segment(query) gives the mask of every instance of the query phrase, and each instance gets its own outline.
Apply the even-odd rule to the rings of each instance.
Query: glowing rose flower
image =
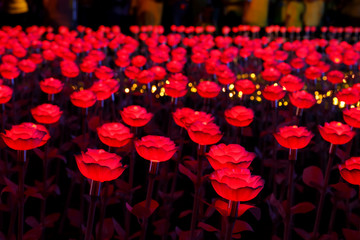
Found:
[[[209,145],[216,144],[222,137],[223,136],[219,128],[216,124],[212,122],[208,123],[204,122],[196,121],[187,128],[188,133],[192,141],[200,145]]]
[[[126,66],[125,72],[124,72],[127,78],[128,77],[130,79],[136,79],[139,73],[140,73],[140,69],[134,66],[128,66],[127,68]]]
[[[221,84],[226,85],[231,84],[235,82],[236,78],[235,74],[230,70],[228,70],[223,72],[218,75],[218,80]]]
[[[186,108],[179,108],[173,113],[173,117],[176,124],[181,127],[186,128],[192,125],[194,122],[199,121],[207,123],[213,122],[214,121],[214,117],[212,115],[205,112],[197,111],[192,110],[194,109]]]
[[[95,75],[98,79],[103,80],[111,78],[114,76],[114,73],[112,69],[108,67],[104,66],[102,66],[95,69]]]
[[[149,70],[154,73],[154,79],[156,80],[160,80],[164,79],[167,73],[165,69],[163,67],[159,66],[154,66],[149,69]]]
[[[87,108],[93,106],[96,102],[97,99],[95,93],[89,90],[80,90],[82,91],[74,92],[70,95],[70,99],[73,105],[74,105],[81,108]]]
[[[214,170],[222,169],[227,168],[231,169],[239,167],[244,168],[248,168],[253,160],[257,156],[253,153],[247,152],[243,147],[237,144],[232,144],[226,145],[222,143],[222,144],[212,146],[206,156]]]
[[[305,65],[305,63],[303,59],[299,58],[294,58],[290,61],[290,65],[294,68],[298,70],[303,68]]]
[[[305,61],[307,64],[312,65],[317,65],[319,62],[322,56],[319,52],[315,51],[312,52],[308,55],[306,56]]]
[[[8,79],[13,79],[19,76],[20,72],[18,68],[15,66],[10,64],[4,63],[0,65],[0,73],[3,78]]]
[[[155,76],[155,75],[152,71],[148,70],[142,70],[137,76],[137,81],[142,84],[146,84],[150,83],[154,80]]]
[[[128,55],[126,54],[122,54],[124,55],[118,55],[118,56],[115,60],[115,64],[118,66],[123,68],[129,66],[130,64],[130,60]]]
[[[61,71],[64,77],[74,78],[78,76],[79,74],[79,69],[75,62],[70,61],[66,60],[65,60],[60,63],[60,65]]]
[[[338,166],[342,178],[351,184],[356,185],[360,185],[360,157],[353,157],[345,161],[345,164],[342,164]]]
[[[284,91],[282,87],[276,84],[272,85],[270,85],[265,87],[265,88],[262,92],[264,98],[270,101],[276,101],[281,99],[285,96],[286,92],[287,91]]]
[[[247,126],[252,122],[254,117],[254,113],[253,110],[242,106],[235,106],[231,108],[226,110],[225,111],[225,118],[228,123],[234,126],[239,127],[243,127]]]
[[[355,135],[355,132],[351,130],[350,126],[347,125],[340,122],[333,121],[329,123],[327,121],[324,126],[317,126],[319,127],[319,131],[323,139],[333,144],[335,144],[340,145],[345,144],[351,140]]]
[[[113,93],[111,87],[102,80],[101,80],[94,82],[92,86],[91,86],[89,90],[96,94],[96,99],[102,101],[100,100],[105,100],[109,98],[112,94]]]
[[[31,55],[30,53],[29,60],[31,60],[33,63],[37,64],[41,64],[43,60],[42,55],[38,53],[32,53]]]
[[[197,91],[200,96],[204,98],[213,98],[217,97],[221,90],[220,86],[214,82],[208,81],[201,81],[197,86]]]
[[[64,84],[59,80],[54,78],[47,78],[40,82],[40,87],[42,91],[48,94],[55,94],[60,93],[63,88]]]
[[[246,95],[249,95],[255,92],[256,88],[255,84],[250,80],[246,79],[242,80],[239,80],[235,82],[235,87],[236,91],[241,92]]]
[[[322,73],[320,69],[318,67],[312,66],[310,67],[308,67],[305,71],[305,77],[308,79],[314,80],[315,79],[320,78]]]
[[[184,64],[178,61],[173,60],[169,62],[166,65],[167,70],[172,73],[178,73],[182,71],[184,65],[182,65]]]
[[[242,202],[251,200],[257,196],[264,186],[264,180],[259,176],[252,176],[249,169],[243,168],[235,168],[233,169],[225,168],[217,170],[210,175],[210,180],[213,187],[217,194],[226,199],[233,201],[238,201]]]
[[[44,59],[48,61],[51,61],[55,60],[56,56],[55,54],[52,50],[48,49],[43,51],[43,55]]]
[[[86,73],[90,73],[94,72],[97,67],[97,62],[93,60],[84,60],[80,65],[80,69],[81,71]]]
[[[76,162],[81,173],[87,178],[97,181],[101,182],[114,180],[118,178],[124,171],[127,168],[121,164],[121,157],[113,153],[109,153],[102,149],[87,149],[87,153],[81,152],[81,155],[75,155]]]
[[[62,112],[58,106],[50,104],[43,104],[31,109],[31,113],[35,120],[40,123],[45,124],[52,124],[58,122],[63,112]]]
[[[40,130],[36,124],[26,122],[19,125],[13,125],[11,129],[9,130],[5,130],[5,134],[1,132],[1,135],[6,145],[10,148],[16,150],[28,150],[33,149],[38,147],[43,143],[42,141],[47,134],[47,132],[45,131]]]
[[[315,97],[311,94],[303,90],[301,91],[293,92],[293,93],[289,95],[290,102],[295,106],[298,108],[302,109],[306,109],[312,107],[316,102]]]
[[[161,136],[147,135],[149,136],[142,137],[141,140],[135,141],[135,147],[138,154],[143,158],[150,161],[155,162],[162,162],[167,161],[174,155],[177,150],[177,149],[173,141],[169,138]]]
[[[293,125],[295,126],[287,126],[280,128],[278,132],[273,134],[280,145],[286,148],[293,149],[300,149],[305,147],[309,144],[311,140],[314,135],[304,127],[300,127]]]
[[[280,79],[279,84],[280,82],[281,86],[285,87],[287,91],[292,92],[298,91],[302,89],[304,87],[304,83],[299,77],[289,74]]]
[[[279,80],[280,76],[281,76],[281,72],[275,68],[272,67],[268,68],[264,69],[264,70],[261,74],[263,79],[267,81],[271,82]]]
[[[133,65],[140,68],[144,66],[146,63],[146,59],[145,57],[141,55],[136,55],[138,56],[134,56],[131,60],[132,65]]]
[[[4,63],[9,64],[14,66],[18,65],[19,60],[14,56],[9,54],[5,54],[7,55],[3,55],[1,58],[3,64]]]
[[[169,82],[165,84],[165,87],[164,85],[166,95],[167,95],[174,98],[182,97],[186,95],[188,89],[187,87],[187,83],[182,82],[178,81],[169,81]]]
[[[133,138],[133,134],[131,133],[129,128],[120,123],[107,123],[102,125],[102,126],[97,128],[97,132],[100,140],[101,140],[101,142],[111,147],[115,147],[119,148],[124,146],[128,144],[131,140]]]
[[[334,84],[338,84],[343,82],[344,76],[344,75],[341,71],[335,70],[331,70],[333,71],[330,71],[326,74],[327,78],[328,81]]]
[[[13,93],[13,90],[9,87],[5,85],[0,85],[0,104],[4,104],[8,102],[11,98]]]
[[[345,122],[349,125],[356,128],[360,128],[360,108],[358,107],[359,108],[355,108],[345,109],[343,112],[343,117]]]
[[[26,73],[30,73],[35,71],[36,69],[36,64],[30,60],[26,59],[22,59],[24,60],[21,60],[18,64],[19,69],[24,72]]]
[[[130,105],[132,106],[125,107],[120,113],[123,120],[127,125],[134,127],[141,127],[145,125],[152,119],[153,115],[152,113],[148,113],[145,108],[142,107],[137,105]]]
[[[357,103],[360,99],[360,94],[358,90],[355,88],[350,87],[343,89],[336,93],[336,98],[337,97],[339,101],[342,101],[346,103],[347,104],[353,104]]]
[[[281,73],[281,74],[286,75],[290,74],[292,71],[292,67],[288,64],[284,62],[279,63],[276,67]]]

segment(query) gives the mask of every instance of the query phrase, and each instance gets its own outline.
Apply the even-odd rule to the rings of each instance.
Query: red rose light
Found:
[[[124,171],[127,168],[121,164],[121,157],[113,153],[106,152],[102,149],[88,149],[86,153],[82,152],[81,155],[75,155],[76,162],[80,171],[85,177],[99,182],[110,181],[118,178]]]
[[[215,98],[220,93],[221,89],[219,85],[214,82],[208,81],[202,81],[204,82],[200,82],[197,86],[197,91],[200,96],[204,98]]]
[[[142,70],[137,76],[137,81],[142,84],[146,84],[150,83],[154,80],[155,76],[155,75],[152,71],[148,70]]]
[[[70,99],[73,105],[74,105],[81,108],[87,108],[93,106],[96,102],[97,99],[95,93],[89,90],[80,90],[82,91],[74,92],[70,95]]]
[[[135,141],[135,147],[138,154],[143,158],[150,161],[155,162],[162,162],[167,161],[174,155],[177,150],[177,149],[173,141],[169,138],[161,136],[147,135],[149,136],[142,137],[141,140]]]
[[[131,140],[133,138],[133,134],[129,132],[131,130],[120,123],[107,123],[100,126],[102,127],[97,128],[97,132],[100,140],[101,140],[101,142],[111,147],[115,147],[119,148],[124,146],[128,144]]]
[[[276,101],[281,99],[285,96],[286,92],[287,91],[284,91],[282,87],[276,84],[272,85],[270,85],[265,87],[265,88],[262,92],[264,98],[270,101]]]
[[[293,149],[299,149],[303,148],[307,146],[314,135],[304,127],[300,127],[293,125],[295,126],[286,126],[279,129],[279,132],[273,134],[280,145],[286,148]]]
[[[360,108],[351,108],[349,109],[345,109],[343,112],[343,117],[345,122],[349,125],[356,128],[360,128]]]
[[[247,152],[243,147],[237,144],[231,144],[227,145],[223,144],[213,145],[210,150],[206,155],[207,158],[212,167],[216,170],[226,168],[232,169],[240,167],[243,168],[248,168],[253,160],[257,156],[253,153]]]
[[[222,137],[223,136],[219,128],[216,124],[211,122],[209,123],[197,121],[190,125],[187,129],[189,135],[192,141],[199,144],[200,145],[209,145],[216,144]]]
[[[26,73],[30,73],[35,71],[36,69],[36,64],[30,60],[26,59],[22,59],[24,60],[21,60],[18,64],[19,69],[24,72]]]
[[[178,73],[182,71],[184,65],[181,62],[174,60],[171,61],[166,64],[166,66],[167,70],[172,73]]]
[[[250,170],[245,168],[237,168],[233,169],[226,168],[217,170],[210,175],[211,184],[216,192],[222,197],[229,200],[234,201],[238,201],[242,202],[251,200],[257,196],[264,186],[264,180],[259,176],[251,176]]]
[[[299,77],[289,74],[280,79],[279,84],[280,82],[281,86],[285,87],[287,91],[292,92],[298,91],[302,89],[304,87],[304,83]]]
[[[280,71],[275,68],[271,67],[269,68],[264,69],[264,70],[261,74],[264,80],[271,82],[276,81],[280,78],[281,74]]]
[[[54,78],[47,78],[40,82],[40,87],[42,91],[48,94],[55,94],[60,93],[63,88],[64,84],[59,80]]]
[[[28,150],[36,148],[40,146],[44,142],[42,142],[48,132],[40,130],[36,124],[26,122],[19,125],[15,125],[9,130],[5,130],[5,134],[1,132],[1,135],[6,145],[10,148],[16,150]]]
[[[235,82],[236,78],[235,74],[230,70],[227,70],[223,72],[218,75],[218,80],[221,84],[226,85],[231,84]]]
[[[132,65],[133,65],[140,68],[144,66],[146,63],[146,59],[145,57],[141,55],[136,55],[138,56],[134,56],[131,60]]]
[[[346,103],[347,104],[353,104],[357,103],[360,99],[360,94],[358,90],[355,88],[350,87],[343,89],[336,93],[336,98],[337,97],[339,101],[342,101]]]
[[[102,80],[101,80],[94,82],[92,86],[91,86],[89,90],[96,94],[96,99],[101,101],[104,100],[109,99],[112,94],[113,93],[111,87]]]
[[[31,109],[31,113],[35,120],[40,123],[45,124],[52,124],[58,122],[63,112],[62,112],[58,106],[50,104],[43,104]]]
[[[20,72],[18,68],[15,66],[10,64],[4,63],[0,65],[0,73],[3,78],[8,79],[13,79],[19,76]]]
[[[100,67],[95,69],[95,75],[98,79],[103,80],[112,78],[114,75],[114,73],[112,69],[108,67],[104,66],[102,66]]]
[[[94,72],[97,67],[97,62],[93,60],[84,60],[80,65],[80,69],[81,71],[86,73],[90,73]]]
[[[344,75],[341,71],[335,70],[331,70],[333,71],[330,71],[326,74],[327,78],[328,81],[334,84],[338,84],[343,82],[344,76]]]
[[[173,118],[176,124],[181,127],[186,128],[192,125],[194,122],[199,121],[207,123],[213,122],[214,121],[214,117],[212,115],[205,112],[195,111],[192,109],[188,108],[184,107],[186,108],[178,108],[173,114]]]
[[[292,68],[291,65],[288,64],[284,62],[279,63],[276,67],[281,73],[281,74],[286,75],[290,74],[292,72]]]
[[[187,88],[187,82],[176,81],[172,81],[170,80],[169,82],[165,84],[165,87],[164,85],[166,95],[167,95],[174,98],[182,97],[186,94],[188,89]]]
[[[11,98],[13,93],[13,90],[9,87],[4,85],[0,85],[0,104],[4,104],[8,102]]]
[[[70,61],[66,60],[65,60],[60,63],[60,65],[61,71],[64,76],[70,78],[74,78],[78,76],[79,74],[79,69],[75,62]]]
[[[342,178],[351,184],[356,185],[360,185],[360,157],[353,157],[345,161],[345,164],[342,164],[338,166]]]
[[[315,79],[320,78],[322,73],[320,69],[318,67],[312,66],[310,67],[308,67],[305,71],[305,77],[308,79],[314,80]]]
[[[127,78],[128,77],[130,79],[136,79],[139,73],[140,73],[140,69],[134,66],[128,66],[127,68],[126,66],[125,72],[124,72]]]
[[[293,92],[293,93],[289,95],[290,102],[295,106],[298,108],[302,109],[306,109],[312,107],[316,102],[315,97],[311,94],[303,90],[301,91]]]
[[[347,125],[340,122],[333,121],[329,123],[327,121],[324,126],[319,126],[319,131],[323,139],[333,144],[341,145],[347,143],[355,136],[355,132],[351,130],[351,128]]]
[[[295,58],[290,61],[290,65],[294,68],[298,70],[304,67],[305,65],[305,63],[303,59],[299,58]]]
[[[242,106],[235,106],[231,108],[226,110],[225,111],[225,118],[227,122],[231,125],[238,127],[245,127],[249,125],[253,120],[254,116],[254,114],[253,110]]]
[[[255,92],[256,88],[255,84],[250,80],[246,79],[242,80],[239,80],[235,82],[235,87],[236,91],[241,92],[246,95],[249,95]]]
[[[142,107],[137,105],[131,105],[133,106],[129,106],[123,109],[123,111],[120,111],[121,116],[124,122],[128,125],[134,127],[141,127],[145,125],[150,121],[153,116],[153,114],[152,113],[148,113],[145,108]]]
[[[165,69],[163,67],[159,66],[154,66],[149,69],[149,70],[154,73],[154,79],[156,80],[160,80],[164,79],[167,73]]]

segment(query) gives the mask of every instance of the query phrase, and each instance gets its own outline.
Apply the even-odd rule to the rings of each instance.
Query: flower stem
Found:
[[[291,210],[293,194],[293,185],[294,167],[297,156],[297,150],[295,149],[289,149],[289,168],[288,172],[289,176],[288,181],[287,202],[286,211],[285,225],[284,230],[284,240],[292,239],[290,237],[291,233],[292,217]]]
[[[228,209],[229,213],[226,230],[225,240],[231,240],[232,238],[232,234],[234,225],[237,215],[238,208],[239,202],[235,201],[233,201],[229,200],[229,202]]]
[[[86,230],[85,240],[90,240],[92,236],[92,232],[95,214],[96,206],[96,204],[99,198],[101,186],[101,182],[91,180],[90,193],[91,194],[89,194],[91,198],[87,221]]]
[[[313,234],[312,239],[316,240],[318,234],[321,216],[325,198],[329,179],[333,161],[333,159],[335,155],[336,149],[336,145],[332,144],[330,145],[329,154],[329,158],[326,170],[323,186],[322,186],[320,198],[317,210],[315,224],[314,223]]]
[[[18,158],[19,169],[18,178],[18,185],[19,183],[18,190],[18,232],[17,236],[18,236],[17,240],[22,240],[23,238],[23,234],[24,214],[24,174],[25,170],[24,168],[26,160],[26,150],[22,151],[23,150],[20,150],[16,153],[18,154],[17,158]]]
[[[200,189],[201,185],[202,169],[202,157],[205,147],[204,145],[198,145],[198,154],[197,158],[198,164],[197,177],[195,185],[195,193],[193,207],[191,223],[190,232],[190,237],[191,239],[195,239],[195,229],[197,224],[199,207],[200,203]]]

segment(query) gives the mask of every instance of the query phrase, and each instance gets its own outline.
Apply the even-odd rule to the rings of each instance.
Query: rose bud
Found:
[[[343,117],[345,122],[349,125],[356,128],[360,128],[360,108],[358,107],[359,108],[355,108],[345,109],[343,112]]]
[[[9,87],[5,85],[0,85],[0,104],[4,104],[8,102],[11,98],[13,93],[13,90]]]
[[[134,127],[140,127],[144,126],[152,119],[153,115],[152,113],[148,113],[145,108],[142,107],[137,105],[130,105],[132,106],[125,107],[120,113],[123,120],[127,125]]]
[[[133,66],[130,66],[126,67],[126,68],[124,72],[126,77],[128,77],[128,78],[133,80],[137,78],[138,74],[140,73],[140,69],[137,67]]]
[[[48,94],[55,94],[60,93],[63,88],[64,84],[59,80],[54,78],[47,78],[40,82],[40,87],[42,91]]]
[[[327,121],[324,126],[317,126],[319,127],[319,131],[323,139],[333,144],[342,145],[347,143],[355,136],[355,132],[351,130],[350,126],[343,124],[340,122],[333,121],[329,123]]]
[[[290,102],[296,107],[301,109],[305,109],[310,108],[316,103],[315,97],[311,94],[303,90],[301,91],[293,92],[293,93],[289,95]]]
[[[205,112],[195,111],[192,109],[184,107],[185,108],[178,108],[173,114],[173,118],[176,124],[181,127],[186,128],[193,124],[194,122],[199,121],[209,123],[214,121],[214,117],[212,115]]]
[[[280,79],[279,84],[280,82],[281,86],[285,87],[288,92],[293,92],[301,90],[304,86],[304,83],[299,77],[289,74]]]
[[[102,143],[106,144],[107,146],[119,148],[124,146],[128,144],[131,140],[134,134],[130,133],[130,129],[124,126],[123,124],[119,123],[107,123],[97,128],[97,130],[98,136]]]
[[[78,76],[79,74],[79,69],[75,62],[69,61],[70,60],[65,60],[60,63],[60,65],[61,71],[63,75],[64,76],[70,78],[74,78]]]
[[[58,122],[63,112],[62,112],[58,106],[50,104],[43,104],[31,109],[31,113],[35,120],[40,123],[45,124],[52,124]]]
[[[141,55],[136,55],[138,56],[134,56],[131,60],[132,65],[133,65],[140,68],[144,66],[145,65],[147,60],[146,59],[145,57]]]
[[[281,99],[285,96],[286,92],[284,91],[282,87],[276,84],[272,85],[270,85],[265,87],[265,88],[262,92],[264,98],[270,101],[276,101]]]
[[[249,109],[245,107],[241,106],[235,106],[231,108],[226,110],[225,111],[225,118],[227,122],[231,125],[238,127],[244,127],[248,126],[252,122],[254,117],[254,113],[252,109]]]
[[[3,78],[8,79],[13,79],[19,76],[20,72],[18,68],[15,66],[10,64],[4,63],[0,65],[0,73]]]
[[[87,108],[93,106],[96,102],[97,99],[95,93],[89,90],[82,90],[80,91],[74,92],[70,95],[70,99],[73,105],[74,105],[81,108]]]
[[[246,95],[249,95],[255,92],[256,88],[255,84],[250,80],[246,79],[242,80],[239,80],[235,82],[235,87],[236,91],[241,92]]]
[[[188,90],[187,85],[188,84],[183,82],[177,81],[169,81],[169,82],[165,84],[164,89],[165,87],[165,94],[171,97],[176,98],[185,96]]]
[[[360,157],[353,157],[345,161],[345,164],[342,164],[338,166],[340,173],[343,179],[351,184],[356,185],[360,185]]]
[[[81,173],[87,178],[97,181],[101,182],[114,180],[118,178],[124,171],[127,168],[121,164],[121,157],[113,153],[109,153],[102,149],[87,149],[87,153],[81,152],[81,155],[75,155],[76,162]]]
[[[192,141],[200,145],[210,145],[215,144],[220,141],[223,135],[220,131],[219,127],[214,123],[212,122],[207,123],[205,122],[196,121],[187,128],[188,133]]]
[[[30,60],[26,59],[22,59],[24,60],[21,60],[18,64],[19,69],[25,73],[30,73],[35,71],[36,69],[36,64]]]
[[[103,80],[111,78],[114,76],[114,73],[112,69],[108,67],[104,66],[102,66],[95,69],[95,75],[98,79]]]
[[[216,170],[220,169],[227,168],[231,169],[240,167],[243,168],[248,168],[253,160],[257,156],[253,153],[247,152],[243,147],[237,144],[231,144],[227,145],[223,144],[215,145],[211,146],[210,151],[206,155],[207,158],[212,167]]]
[[[300,149],[305,147],[309,144],[311,140],[314,135],[304,127],[299,127],[295,125],[293,126],[287,126],[280,128],[278,132],[273,134],[275,135],[274,136],[280,145],[286,148],[293,149]]]
[[[335,70],[331,70],[333,71],[330,71],[326,74],[327,78],[328,81],[334,84],[338,84],[343,82],[344,76],[344,75],[341,71]]]
[[[28,150],[36,148],[40,146],[43,142],[42,143],[43,138],[47,135],[47,132],[40,130],[36,124],[26,122],[19,125],[13,125],[11,129],[9,130],[5,130],[5,134],[1,132],[1,135],[6,145],[10,148],[16,150]]]
[[[270,82],[276,81],[280,78],[281,74],[280,71],[275,68],[271,67],[269,68],[264,69],[264,70],[261,74],[263,79]]]
[[[343,89],[336,93],[336,98],[337,97],[339,101],[342,101],[349,105],[357,103],[360,99],[360,94],[358,90],[355,88],[350,87]]]
[[[204,98],[213,98],[217,97],[221,90],[220,86],[214,82],[208,81],[201,81],[197,86],[197,91],[200,96]]]
[[[217,194],[226,199],[233,201],[238,201],[242,202],[251,200],[257,196],[264,186],[264,180],[259,176],[252,176],[249,169],[243,168],[235,168],[233,169],[225,168],[217,170],[210,175],[210,180],[213,187]]]
[[[174,155],[177,150],[177,149],[173,141],[169,138],[161,136],[148,135],[148,136],[143,137],[139,140],[135,141],[135,147],[138,154],[143,158],[150,161],[155,162],[162,162],[167,161]]]

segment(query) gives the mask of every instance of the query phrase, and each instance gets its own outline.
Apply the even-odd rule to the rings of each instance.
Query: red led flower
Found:
[[[280,82],[281,86],[285,87],[287,91],[292,92],[298,91],[302,89],[304,87],[304,83],[299,77],[289,74],[280,79],[279,84]]]
[[[269,68],[264,69],[264,70],[261,74],[263,79],[270,82],[276,81],[280,78],[281,74],[281,72],[275,68],[271,67]]]
[[[223,144],[213,145],[210,149],[206,156],[214,170],[222,169],[227,168],[231,169],[239,167],[244,168],[248,168],[253,160],[257,156],[253,153],[247,152],[243,147],[237,144],[231,144],[227,145]]]
[[[95,75],[98,79],[103,80],[111,78],[114,76],[114,73],[112,69],[108,67],[104,66],[102,66],[95,69]]]
[[[178,73],[182,71],[183,67],[183,63],[180,62],[175,60],[171,60],[173,61],[168,62],[166,65],[167,70],[172,73]]]
[[[128,77],[130,79],[136,79],[139,73],[140,73],[140,69],[134,66],[128,66],[127,68],[126,66],[125,72],[124,72],[127,78]]]
[[[36,148],[42,145],[43,144],[43,140],[47,134],[47,132],[40,129],[39,128],[40,125],[35,125],[37,124],[31,123],[26,122],[19,125],[15,125],[9,130],[5,130],[5,134],[1,132],[1,135],[5,143],[8,147],[13,149],[16,150],[28,150]]]
[[[13,79],[19,76],[20,72],[18,68],[15,66],[10,64],[4,63],[0,65],[0,73],[3,78],[8,79]]]
[[[344,76],[344,75],[341,71],[335,70],[331,70],[333,71],[330,71],[326,74],[327,78],[328,81],[334,84],[338,84],[343,82]]]
[[[91,86],[89,90],[96,94],[96,99],[102,101],[100,100],[104,100],[109,99],[113,92],[110,86],[103,81],[105,80],[100,80],[95,82],[94,82],[92,86]]]
[[[75,155],[76,162],[80,171],[85,177],[99,182],[110,181],[118,178],[124,171],[127,168],[121,164],[121,157],[113,153],[106,152],[102,149],[88,149],[86,153],[82,152],[81,155]]]
[[[221,89],[219,85],[214,82],[208,81],[201,81],[197,86],[197,91],[200,96],[204,98],[215,98],[220,93]]]
[[[343,112],[343,117],[345,122],[349,125],[356,128],[360,128],[360,108],[351,108],[349,109],[345,109]]]
[[[150,161],[155,162],[162,162],[167,161],[174,155],[177,150],[177,149],[173,141],[169,138],[161,136],[147,135],[149,136],[142,137],[141,140],[135,141],[135,147],[138,154],[143,158]]]
[[[78,76],[79,74],[79,69],[75,62],[70,61],[66,60],[65,60],[60,63],[61,72],[65,77],[74,78]]]
[[[311,94],[303,90],[301,91],[293,92],[293,93],[289,95],[290,102],[295,106],[301,109],[306,109],[312,107],[316,102],[315,97]]]
[[[225,168],[214,171],[210,176],[211,183],[217,193],[222,197],[229,200],[234,201],[238,201],[242,202],[251,200],[257,196],[264,186],[264,180],[259,176],[252,176],[249,169],[243,168],[235,168],[233,169]]]
[[[18,64],[19,69],[24,72],[26,73],[30,73],[35,71],[36,69],[36,65],[33,61],[26,59],[22,59],[24,60],[21,60]]]
[[[360,157],[353,157],[345,161],[345,164],[342,164],[338,166],[341,176],[348,182],[355,185],[360,185]]]
[[[315,79],[320,78],[322,73],[320,69],[320,68],[313,66],[309,67],[305,70],[305,77],[308,79],[314,80]]]
[[[80,90],[82,91],[74,92],[70,95],[70,99],[73,105],[74,105],[81,108],[87,108],[93,106],[96,102],[97,99],[95,93],[89,90]]]
[[[4,104],[8,102],[11,98],[13,93],[13,90],[9,87],[5,85],[0,85],[0,104]]]
[[[31,109],[31,113],[35,120],[40,123],[45,124],[52,124],[58,122],[63,112],[62,112],[58,106],[50,104],[43,104]]]
[[[275,85],[270,85],[265,87],[265,88],[262,92],[264,98],[270,101],[274,101],[282,99],[285,95],[286,93],[280,85],[274,84]]]
[[[213,122],[214,121],[214,117],[212,115],[205,112],[195,111],[193,109],[187,108],[179,108],[173,113],[173,117],[176,124],[181,127],[186,128],[193,124],[194,122],[199,121],[207,123]]]
[[[357,103],[360,99],[360,94],[358,90],[355,88],[350,87],[343,89],[336,93],[336,98],[337,97],[339,101],[342,101],[346,103],[347,104],[353,104]]]
[[[140,68],[144,66],[146,63],[146,59],[145,57],[141,55],[136,55],[138,56],[134,56],[131,60],[131,63],[135,66]]]
[[[160,80],[164,79],[167,73],[165,69],[163,67],[159,66],[154,66],[150,68],[150,72],[151,71],[155,74],[154,76],[155,80]]]
[[[101,142],[111,147],[115,147],[119,148],[124,146],[128,144],[131,140],[133,138],[133,134],[129,132],[131,130],[120,123],[107,123],[100,126],[102,127],[97,128],[97,132],[100,140],[101,140]]]
[[[59,80],[54,78],[47,78],[40,82],[40,87],[42,91],[48,94],[55,94],[60,93],[63,88],[64,84]]]
[[[333,121],[329,123],[327,121],[324,126],[319,126],[319,131],[323,139],[333,144],[341,145],[347,143],[355,136],[355,132],[351,130],[351,128],[347,125],[340,122]]]
[[[219,128],[215,123],[211,122],[208,123],[204,122],[197,121],[190,125],[187,129],[189,135],[192,141],[199,144],[200,145],[209,145],[216,144],[222,138],[223,134],[221,133]]]
[[[255,84],[251,81],[247,79],[243,79],[245,80],[239,80],[235,82],[235,89],[239,92],[241,91],[243,94],[248,95],[249,95],[255,92],[256,88]]]
[[[239,127],[245,127],[249,125],[253,120],[254,118],[254,114],[253,110],[242,106],[235,106],[231,108],[226,110],[225,111],[225,118],[228,123],[234,126]]]
[[[150,83],[154,80],[155,76],[155,75],[152,71],[148,70],[142,70],[137,76],[137,81],[142,84],[146,84]]]
[[[141,127],[145,125],[150,121],[153,116],[153,114],[152,113],[148,113],[145,108],[142,107],[137,105],[131,105],[133,106],[129,106],[123,109],[123,111],[120,111],[121,116],[124,122],[128,125],[134,127]]]
[[[295,126],[286,126],[279,129],[279,132],[273,134],[280,145],[286,148],[293,149],[299,149],[303,148],[307,146],[314,135],[304,127],[300,127],[293,125]]]
[[[165,84],[164,89],[165,87],[165,93],[169,96],[175,98],[182,97],[186,94],[188,89],[187,88],[187,82],[173,81],[169,81],[169,82]]]

